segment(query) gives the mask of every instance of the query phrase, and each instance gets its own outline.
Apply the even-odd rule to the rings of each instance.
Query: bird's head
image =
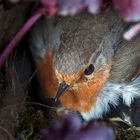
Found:
[[[110,74],[112,59],[113,54],[111,49],[106,48],[101,45],[98,49],[94,50],[88,51],[88,58],[86,55],[86,50],[83,50],[83,56],[80,57],[80,52],[76,51],[75,52],[68,49],[66,49],[70,51],[65,51],[65,46],[64,46],[60,48],[64,49],[64,54],[62,49],[55,52],[52,51],[52,49],[48,49],[45,56],[40,62],[38,69],[39,76],[45,93],[49,98],[54,98],[56,101],[59,100],[62,106],[73,111],[76,111],[85,113],[90,111],[92,106],[93,107],[96,103],[97,97],[100,93],[100,91],[104,85],[107,81]]]

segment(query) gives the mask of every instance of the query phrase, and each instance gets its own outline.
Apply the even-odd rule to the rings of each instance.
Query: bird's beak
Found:
[[[68,89],[69,85],[65,83],[67,82],[63,81],[62,84],[61,82],[58,88],[58,90],[55,97],[54,98],[55,102],[57,102],[61,95]]]

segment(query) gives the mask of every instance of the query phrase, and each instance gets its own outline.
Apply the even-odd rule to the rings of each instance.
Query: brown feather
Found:
[[[119,48],[115,55],[113,59],[113,64],[111,74],[110,81],[115,82],[129,82],[130,80],[134,80],[140,73],[140,36],[137,36],[136,38],[131,41],[124,41],[123,39],[119,45]]]

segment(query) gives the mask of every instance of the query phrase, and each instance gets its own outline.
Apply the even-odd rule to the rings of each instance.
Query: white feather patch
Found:
[[[135,98],[139,96],[140,96],[140,75],[138,78],[130,83],[126,84],[124,83],[120,84],[110,83],[106,83],[105,85],[98,96],[97,99],[95,106],[92,107],[89,113],[82,112],[81,114],[86,121],[93,119],[103,118],[101,117],[110,110],[109,104],[114,105],[112,106],[117,106],[119,102],[119,98],[121,97],[122,98],[125,105],[130,106],[134,99]]]

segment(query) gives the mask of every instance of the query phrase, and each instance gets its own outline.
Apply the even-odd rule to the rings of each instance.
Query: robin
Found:
[[[83,13],[73,17],[57,17],[49,19],[43,18],[33,27],[31,34],[31,47],[30,47],[32,54],[37,66],[39,79],[42,86],[45,98],[53,98],[55,102],[59,101],[62,108],[78,112],[81,114],[84,120],[88,121],[92,119],[96,119],[101,118],[110,111],[111,106],[118,108],[120,99],[122,99],[123,104],[130,107],[134,100],[136,98],[140,96],[140,78],[139,74],[140,70],[140,45],[139,41],[140,37],[135,38],[132,42],[127,42],[122,39],[122,33],[126,27],[126,26],[118,16],[113,11],[104,15],[93,16],[88,13]]]

